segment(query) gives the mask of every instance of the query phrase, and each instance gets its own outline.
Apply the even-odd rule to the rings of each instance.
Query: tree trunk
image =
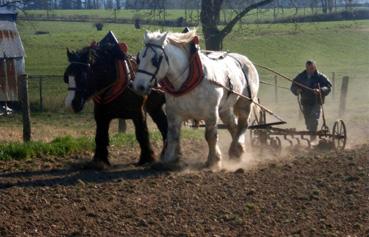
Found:
[[[223,46],[222,44],[223,38],[219,32],[218,30],[214,31],[210,30],[208,30],[206,34],[204,30],[204,35],[207,35],[207,37],[205,37],[205,45],[207,50],[211,50],[218,51],[222,50]]]
[[[220,32],[217,27],[219,22],[221,6],[223,2],[223,0],[202,0],[201,5],[201,9],[200,18],[202,23],[203,31],[205,37],[205,41],[206,49],[209,50],[220,50],[221,48],[221,41],[222,39],[220,35]]]
[[[328,10],[327,9],[327,0],[321,0],[322,10],[324,14],[326,14]]]
[[[226,24],[223,29],[219,30],[218,26],[220,18],[220,11],[224,0],[201,0],[201,10],[200,17],[202,25],[205,41],[206,49],[211,50],[222,50],[222,44],[223,40],[231,31],[232,33],[233,28],[246,14],[252,10],[268,4],[275,0],[263,0],[255,2],[245,8]]]

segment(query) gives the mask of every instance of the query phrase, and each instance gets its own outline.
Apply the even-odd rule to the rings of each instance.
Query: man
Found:
[[[301,103],[306,125],[308,131],[312,132],[316,132],[318,127],[318,122],[320,115],[321,106],[324,102],[324,98],[330,93],[332,85],[328,78],[317,70],[316,62],[310,60],[306,62],[306,69],[298,75],[296,77],[293,81],[291,88],[292,93],[297,96],[300,96],[300,101]],[[317,136],[312,136],[311,140],[315,140]]]

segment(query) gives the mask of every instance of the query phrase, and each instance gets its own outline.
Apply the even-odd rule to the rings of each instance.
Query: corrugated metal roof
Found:
[[[16,11],[14,7],[0,7],[0,14],[3,14],[12,15],[16,14]]]
[[[17,58],[24,57],[25,53],[23,45],[19,34],[16,26],[15,22],[5,21],[0,21],[0,58],[4,58],[4,53],[7,58]]]

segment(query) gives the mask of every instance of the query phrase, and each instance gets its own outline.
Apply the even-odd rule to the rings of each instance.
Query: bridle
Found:
[[[144,45],[146,48],[143,55],[143,59],[146,55],[149,48],[150,49],[154,52],[154,56],[152,59],[152,63],[153,65],[156,69],[154,73],[146,71],[147,70],[140,70],[142,69],[137,70],[137,73],[142,73],[151,76],[150,81],[151,85],[157,85],[158,81],[157,77],[157,73],[158,73],[162,62],[164,57],[169,66],[169,60],[167,55],[163,47],[155,44],[149,43],[148,43]],[[162,52],[159,56],[158,52],[154,49],[157,48],[161,50]],[[137,64],[139,65],[139,58],[138,56],[140,55],[137,55]]]
[[[88,63],[84,63],[75,61],[71,61],[70,60],[69,65],[82,65],[86,67],[87,67],[88,70],[91,70],[91,65]],[[84,94],[87,90],[86,88],[82,89],[78,89],[76,85],[75,87],[68,87],[68,91],[72,91],[79,92]]]

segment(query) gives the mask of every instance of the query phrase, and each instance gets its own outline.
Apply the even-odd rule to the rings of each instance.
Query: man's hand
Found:
[[[314,94],[316,95],[320,95],[321,92],[320,89],[313,89]]]

